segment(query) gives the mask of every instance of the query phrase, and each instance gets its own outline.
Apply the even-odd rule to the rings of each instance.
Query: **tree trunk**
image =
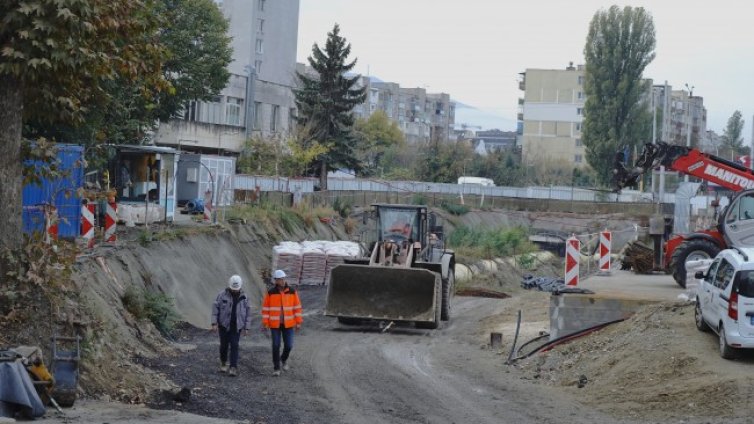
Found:
[[[23,105],[22,84],[20,80],[12,76],[0,74],[0,130],[0,173],[0,218],[4,222],[0,227],[0,252],[6,248],[16,248],[21,245],[22,237],[22,173],[21,150],[22,113]],[[0,277],[4,276],[4,270],[0,268]]]
[[[320,189],[323,191],[327,190],[327,164],[326,160],[322,159],[320,163],[321,166],[320,171]]]

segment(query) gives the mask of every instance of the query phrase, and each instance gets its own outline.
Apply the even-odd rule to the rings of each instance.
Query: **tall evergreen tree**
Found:
[[[620,147],[629,146],[629,150],[646,140],[650,132],[651,118],[647,105],[647,100],[650,93],[650,82],[642,79],[644,68],[655,58],[655,30],[651,15],[642,8],[612,6],[607,11],[601,10],[596,13],[591,21],[584,52],[586,62],[584,90],[586,95],[582,133],[588,163],[596,171],[598,180],[607,185],[612,177],[613,158]]]
[[[742,146],[743,140],[742,135],[744,124],[744,120],[742,119],[742,115],[740,111],[736,110],[729,119],[728,121],[722,137],[722,142],[723,146],[735,152],[739,152]]]
[[[356,141],[352,134],[354,122],[352,108],[366,100],[366,88],[357,86],[361,75],[345,76],[356,65],[356,59],[349,63],[345,62],[351,52],[351,45],[340,34],[340,27],[336,24],[328,36],[324,51],[315,43],[308,61],[317,74],[315,78],[296,72],[300,83],[300,87],[294,91],[298,113],[298,123],[307,129],[301,142],[304,148],[315,141],[327,147],[327,152],[317,157],[314,162],[314,174],[320,177],[320,189],[327,189],[327,172],[342,166],[359,172],[361,165],[355,151]]]

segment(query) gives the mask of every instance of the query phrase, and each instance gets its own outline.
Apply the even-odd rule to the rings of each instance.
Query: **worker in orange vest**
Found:
[[[300,328],[303,321],[301,303],[297,292],[287,284],[285,271],[277,270],[272,274],[275,284],[266,294],[263,300],[262,311],[262,327],[270,329],[272,344],[273,363],[274,367],[273,376],[280,376],[282,361],[282,370],[288,371],[289,367],[287,361],[293,346],[294,332]],[[281,338],[284,345],[282,355],[280,353]]]

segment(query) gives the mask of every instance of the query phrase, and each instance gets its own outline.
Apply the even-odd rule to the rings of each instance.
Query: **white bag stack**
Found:
[[[360,249],[358,244],[354,242],[342,241],[338,241],[336,242],[332,242],[325,246],[326,258],[326,270],[324,284],[328,285],[330,283],[331,273],[332,269],[336,266],[343,263],[346,257],[358,257],[360,254]]]
[[[283,242],[280,244],[273,247],[272,270],[282,269],[287,275],[286,279],[289,284],[299,284],[302,268],[302,249],[298,242]]]
[[[301,284],[310,285],[324,285],[326,261],[326,255],[321,245],[313,242],[304,242],[302,245],[302,265]]]

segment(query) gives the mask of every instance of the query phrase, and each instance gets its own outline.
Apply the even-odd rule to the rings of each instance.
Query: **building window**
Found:
[[[272,109],[270,124],[270,132],[274,132],[278,131],[279,107],[280,108],[278,105],[274,105],[273,104]]]
[[[581,116],[583,113],[583,108],[577,108],[577,115]]]
[[[296,127],[297,122],[296,115],[296,109],[294,108],[290,108],[289,113],[289,123],[288,132],[292,134]]]
[[[582,155],[578,154],[574,156],[574,162],[577,163],[582,163],[583,158]]]
[[[575,143],[576,147],[580,147],[584,145],[583,144],[580,138],[576,138],[575,141]]]
[[[584,76],[578,76],[578,80],[577,81],[579,85],[583,85],[584,81]]]
[[[581,100],[584,99],[584,93],[582,92],[578,92],[577,95],[577,99]]]
[[[581,131],[582,125],[580,122],[579,123],[575,123],[575,130],[577,131]]]
[[[241,112],[243,101],[241,98],[227,97],[226,104],[226,124],[228,125],[241,126]]]
[[[265,9],[265,4],[266,0],[258,0],[258,10],[260,11],[264,11]]]
[[[255,63],[255,71],[257,74],[261,73],[262,63],[262,61],[260,60],[256,60]]]
[[[257,130],[260,129],[260,123],[262,111],[262,103],[260,102],[254,102],[254,123],[253,128]]]
[[[259,20],[258,18],[258,32],[260,33],[264,33],[264,28],[265,20],[260,18]]]
[[[263,54],[263,40],[258,38],[257,40],[256,38],[256,53],[259,54]]]

